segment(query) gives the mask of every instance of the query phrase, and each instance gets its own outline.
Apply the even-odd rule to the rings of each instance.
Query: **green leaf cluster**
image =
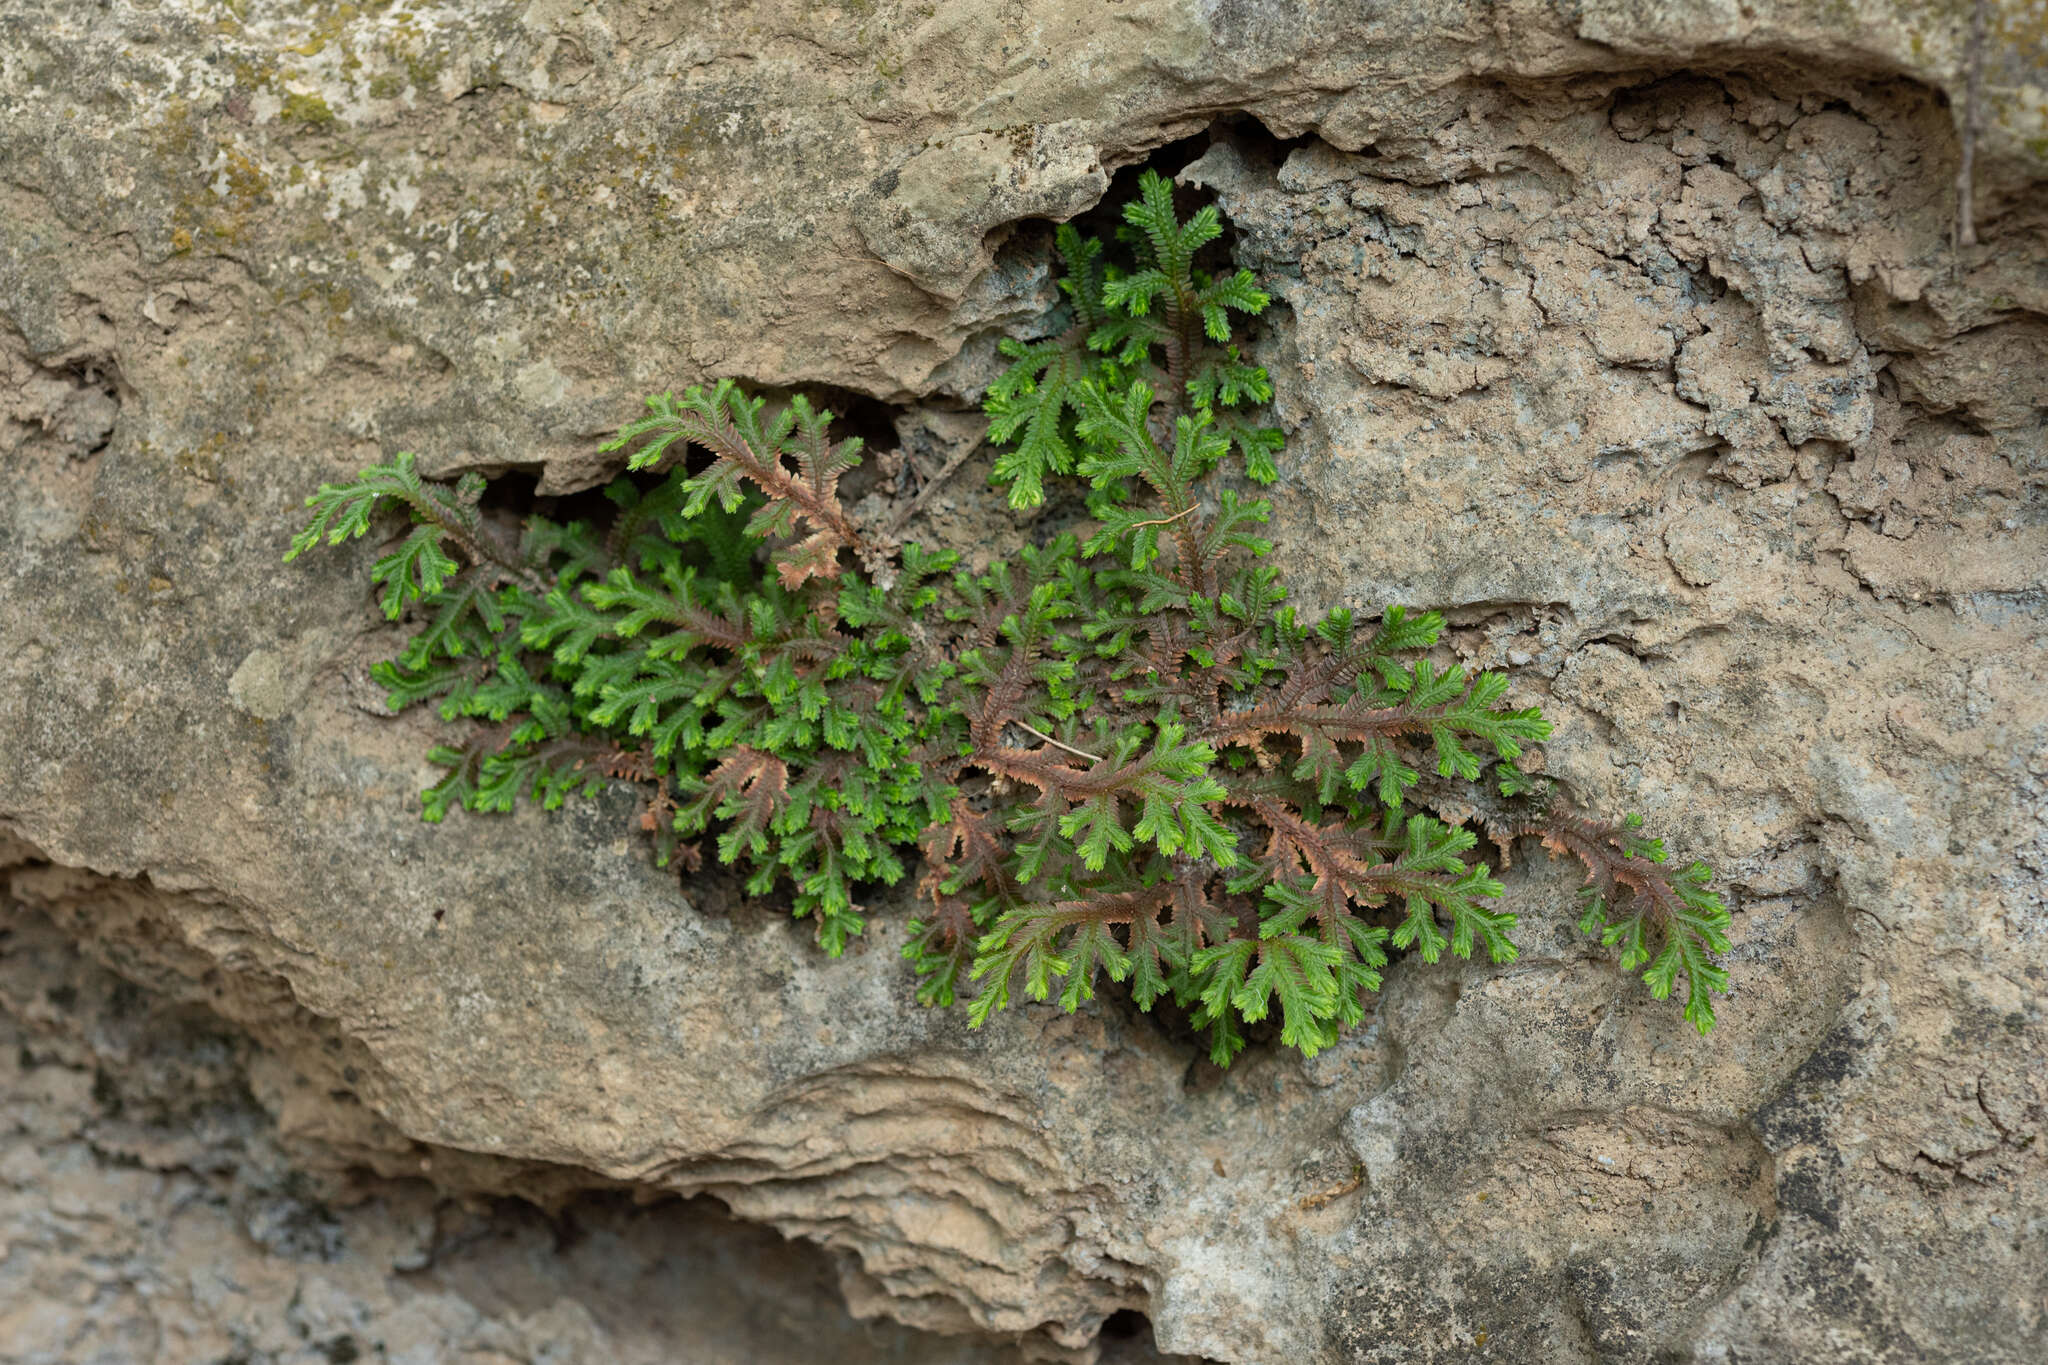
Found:
[[[1285,441],[1278,428],[1250,421],[1249,410],[1272,399],[1266,370],[1245,360],[1232,340],[1232,313],[1256,317],[1271,301],[1247,269],[1204,272],[1195,262],[1224,231],[1216,207],[1202,206],[1184,223],[1176,216],[1171,183],[1150,173],[1141,182],[1140,197],[1125,208],[1123,240],[1133,255],[1128,265],[1107,261],[1104,244],[1062,224],[1055,245],[1068,273],[1062,284],[1074,320],[1060,336],[1036,342],[1003,341],[1000,350],[1013,362],[991,386],[986,401],[990,442],[1011,447],[998,457],[994,473],[1017,509],[1040,504],[1048,476],[1079,472],[1098,488],[1123,492],[1122,477],[1140,473],[1126,439],[1131,405],[1142,391],[1146,408],[1155,390],[1168,392],[1172,405],[1207,434],[1199,448],[1204,472],[1234,445],[1253,481],[1269,485],[1279,477],[1275,457]]]
[[[630,452],[604,524],[530,516],[516,530],[485,515],[482,480],[424,481],[409,454],[318,492],[289,556],[368,532],[383,507],[403,508],[411,526],[371,570],[386,614],[412,625],[405,648],[376,670],[394,710],[429,704],[461,731],[429,756],[447,772],[422,795],[425,818],[562,801],[612,782],[636,783],[659,859],[734,864],[752,895],[784,894],[833,955],[866,930],[861,897],[918,871],[906,946],[920,1002],[940,1007],[969,992],[974,1025],[1024,998],[1078,1010],[1106,977],[1148,1010],[1170,998],[1225,1065],[1260,1027],[1311,1056],[1363,1019],[1392,952],[1514,961],[1517,918],[1477,845],[1531,835],[1588,870],[1583,925],[1663,997],[1685,981],[1687,1018],[1706,1031],[1729,919],[1703,865],[1666,870],[1661,843],[1577,816],[1535,772],[1549,725],[1497,673],[1469,673],[1437,652],[1442,618],[1393,607],[1369,624],[1347,609],[1301,620],[1261,535],[1271,504],[1214,477],[1222,466],[1271,484],[1282,433],[1259,420],[1272,383],[1233,341],[1233,326],[1269,305],[1248,270],[1203,268],[1223,229],[1213,205],[1180,217],[1169,181],[1147,174],[1117,249],[1060,228],[1068,327],[1053,340],[1003,344],[1011,363],[986,396],[999,485],[1023,508],[1062,475],[1086,482],[1091,525],[982,568],[858,522],[840,500],[840,482],[860,466],[859,442],[831,440],[832,415],[799,398],[774,409],[728,382],[661,396],[607,448]]]

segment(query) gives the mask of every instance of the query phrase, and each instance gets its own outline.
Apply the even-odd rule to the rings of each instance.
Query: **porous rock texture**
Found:
[[[114,954],[120,973],[82,952],[72,932],[16,907],[0,966],[0,1091],[9,1120],[0,1142],[0,1358],[12,1362],[406,1362],[410,1365],[507,1365],[512,1361],[798,1365],[827,1358],[949,1365],[1020,1361],[1019,1355],[878,1320],[856,1325],[845,1315],[827,1254],[722,1216],[708,1201],[637,1208],[625,1192],[551,1200],[548,1191],[574,1187],[527,1168],[516,1181],[479,1181],[472,1165],[452,1182],[471,1196],[452,1199],[430,1181],[433,1163],[463,1158],[419,1147],[419,1175],[381,1180],[359,1168],[328,1097],[307,1092],[304,1074],[254,1042],[243,1015],[153,954],[149,966]],[[494,1184],[514,1184],[552,1204],[550,1217],[526,1203],[477,1196]],[[28,880],[57,891],[71,874],[46,870]]]
[[[2048,1021],[2048,515],[2048,32],[2037,4],[1990,5],[1974,189],[1979,245],[1952,241],[1971,4],[1895,0],[972,3],[318,3],[14,0],[0,18],[0,868],[0,1011],[13,1043],[0,1167],[0,1360],[515,1360],[1088,1357],[1119,1309],[1148,1316],[1160,1349],[1231,1361],[2039,1361],[2048,1350]],[[1561,725],[1549,767],[1594,807],[1636,810],[1720,870],[1735,907],[1734,995],[1705,1041],[1576,936],[1564,870],[1519,859],[1508,875],[1526,950],[1513,967],[1397,965],[1370,1024],[1310,1064],[1263,1046],[1219,1076],[1177,1035],[1105,998],[1072,1017],[1030,1006],[981,1029],[909,1006],[898,902],[879,896],[868,942],[831,964],[796,926],[706,877],[677,888],[627,833],[628,799],[427,827],[415,818],[432,717],[386,717],[364,671],[395,639],[364,598],[369,542],[287,569],[278,562],[308,488],[408,448],[432,471],[524,471],[544,497],[590,488],[619,467],[595,448],[649,390],[721,375],[816,391],[914,450],[959,427],[991,373],[995,339],[1048,326],[1047,222],[1093,211],[1148,157],[1223,203],[1239,255],[1278,297],[1257,338],[1289,436],[1274,531],[1306,605],[1442,607],[1462,658],[1508,668]],[[779,1290],[783,1316],[654,1278],[723,1256]],[[972,464],[930,512],[934,539],[989,515]],[[552,1244],[505,1196],[604,1230],[602,1254]],[[694,1204],[635,1202],[694,1195],[826,1250],[818,1260]],[[827,1322],[831,1282],[855,1314],[949,1336]]]

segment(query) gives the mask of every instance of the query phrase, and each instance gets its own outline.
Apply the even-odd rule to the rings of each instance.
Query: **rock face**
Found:
[[[197,993],[157,976],[146,991],[87,957],[43,915],[15,912],[0,969],[0,1088],[9,1122],[0,1142],[0,1359],[18,1361],[393,1361],[419,1365],[486,1365],[535,1360],[667,1365],[686,1342],[690,1361],[782,1365],[833,1357],[960,1365],[1021,1357],[879,1320],[855,1325],[844,1313],[828,1257],[764,1229],[734,1224],[705,1201],[638,1208],[622,1193],[571,1198],[550,1220],[522,1203],[441,1197],[426,1180],[381,1181],[346,1172],[347,1153],[298,1120],[320,1109],[288,1098],[304,1079],[231,1026]]]
[[[1163,1349],[1231,1361],[2035,1361],[2048,1352],[2048,1019],[2048,189],[2048,44],[2031,9],[1992,5],[1973,191],[1979,246],[1952,244],[1969,6],[1747,4],[638,4],[26,3],[0,17],[0,906],[0,1016],[14,1041],[1,1185],[0,1360],[304,1358],[517,1359],[751,1358],[1084,1358],[1138,1311]],[[417,822],[429,717],[383,717],[362,671],[394,638],[364,600],[367,542],[304,567],[277,562],[309,488],[405,448],[432,471],[516,471],[541,498],[587,489],[617,469],[595,446],[647,390],[719,375],[819,391],[869,429],[930,441],[978,399],[998,336],[1039,326],[1052,300],[1044,223],[1091,211],[1146,159],[1219,197],[1247,263],[1279,298],[1258,342],[1289,436],[1274,532],[1308,603],[1442,607],[1462,658],[1508,668],[1561,725],[1550,767],[1600,808],[1636,809],[1721,870],[1736,907],[1735,995],[1706,1041],[1579,940],[1559,869],[1511,868],[1526,952],[1512,968],[1397,966],[1370,1025],[1310,1064],[1256,1050],[1219,1079],[1173,1033],[1117,1005],[1017,1011],[982,1030],[911,1007],[894,914],[841,963],[713,877],[676,888],[626,835],[623,797],[547,816]],[[803,1307],[772,1329],[727,1295],[666,1316],[616,1312],[617,1283],[717,1243],[774,1270]],[[603,1254],[556,1251],[508,1205],[449,1235],[453,1197],[515,1196],[603,1228]],[[953,1335],[835,1337],[810,1314],[832,1279],[856,1315]],[[736,1217],[827,1248],[816,1260],[691,1206],[622,1200],[710,1194]],[[939,533],[983,515],[971,471],[932,512]]]

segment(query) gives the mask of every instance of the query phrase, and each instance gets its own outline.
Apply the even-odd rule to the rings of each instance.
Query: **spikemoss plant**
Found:
[[[394,710],[430,703],[467,733],[429,755],[448,771],[423,796],[425,818],[562,801],[616,780],[643,786],[640,820],[662,861],[736,863],[757,895],[783,885],[834,956],[864,927],[861,896],[917,872],[907,946],[920,1002],[941,1007],[967,992],[975,1025],[1022,995],[1077,1010],[1107,977],[1148,1010],[1167,997],[1188,1011],[1220,1065],[1244,1046],[1244,1026],[1277,1014],[1281,1040],[1311,1055],[1361,1018],[1392,952],[1514,960],[1516,918],[1478,847],[1482,834],[1505,855],[1525,835],[1586,868],[1582,924],[1664,998],[1684,980],[1686,1018],[1708,1030],[1729,918],[1701,862],[1675,868],[1635,817],[1609,823],[1573,811],[1528,759],[1551,729],[1536,709],[1507,706],[1508,679],[1432,660],[1442,618],[1395,607],[1369,622],[1345,610],[1299,619],[1261,529],[1270,504],[1209,479],[1227,463],[1258,485],[1279,480],[1283,434],[1258,420],[1272,385],[1232,344],[1233,321],[1269,303],[1248,270],[1206,275],[1196,257],[1222,230],[1213,206],[1179,220],[1167,181],[1148,174],[1120,232],[1122,255],[1066,226],[1056,234],[1070,326],[1055,339],[1002,343],[1010,365],[986,397],[998,480],[1015,508],[1041,502],[1052,480],[1084,480],[1090,524],[976,573],[949,547],[927,547],[857,522],[838,492],[861,448],[800,396],[773,410],[729,381],[652,399],[609,446],[659,483],[614,482],[609,526],[529,517],[517,546],[502,541],[478,510],[483,480],[424,481],[407,453],[308,499],[315,514],[286,557],[367,532],[389,506],[413,524],[371,571],[385,614],[415,627],[404,651],[376,669]]]

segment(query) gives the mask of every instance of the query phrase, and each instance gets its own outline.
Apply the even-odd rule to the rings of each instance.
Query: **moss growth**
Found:
[[[315,127],[321,127],[333,123],[336,117],[324,99],[317,95],[291,94],[285,98],[280,114],[281,118],[289,122],[296,122]]]

